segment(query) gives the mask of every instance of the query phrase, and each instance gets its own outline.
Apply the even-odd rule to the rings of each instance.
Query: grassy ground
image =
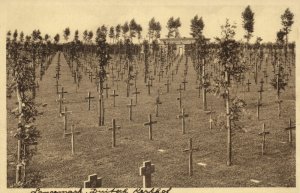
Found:
[[[69,123],[74,122],[81,134],[75,137],[76,145],[76,152],[74,156],[71,155],[71,145],[69,137],[63,138],[63,118],[59,117],[54,75],[57,59],[57,55],[42,80],[36,99],[38,103],[47,103],[47,107],[38,109],[45,113],[37,119],[37,124],[42,135],[38,147],[38,152],[28,170],[38,170],[44,174],[40,187],[80,187],[90,174],[96,173],[103,178],[103,187],[142,187],[142,178],[139,174],[139,168],[145,160],[151,160],[155,167],[152,186],[157,187],[248,187],[256,186],[263,187],[295,187],[295,143],[288,144],[288,134],[284,129],[288,124],[289,117],[295,120],[295,76],[291,77],[289,86],[282,96],[282,118],[277,118],[277,108],[275,91],[269,85],[265,85],[266,92],[263,93],[263,105],[261,109],[261,120],[257,121],[256,114],[257,86],[252,83],[251,92],[245,94],[246,106],[247,113],[242,122],[247,132],[236,132],[233,137],[233,163],[231,167],[226,166],[226,131],[217,128],[209,129],[209,115],[202,110],[202,99],[198,97],[198,91],[196,87],[196,75],[190,61],[187,79],[188,83],[186,89],[183,93],[183,104],[186,112],[189,116],[186,122],[186,135],[181,134],[181,121],[175,117],[180,113],[177,100],[179,83],[183,80],[184,58],[181,62],[178,73],[174,78],[170,88],[170,92],[166,94],[166,77],[159,84],[157,76],[151,89],[151,96],[147,96],[147,88],[143,82],[143,75],[139,74],[137,85],[140,92],[137,106],[133,108],[133,121],[128,121],[128,109],[126,105],[134,96],[126,97],[126,88],[124,82],[120,82],[118,91],[114,86],[119,97],[116,98],[116,107],[113,107],[113,98],[109,97],[105,102],[105,126],[98,127],[97,103],[98,97],[96,90],[95,83],[91,83],[87,75],[83,77],[79,90],[77,91],[64,57],[61,57],[61,78],[59,82],[67,91],[65,104],[72,113],[69,117]],[[8,147],[8,186],[14,182],[15,171],[14,154],[16,150],[16,140],[12,135],[17,122],[8,115],[7,139]],[[188,154],[182,151],[188,147],[188,139],[193,137],[193,147],[199,147],[199,151],[194,153],[194,173],[193,177],[188,177]],[[208,94],[208,105],[212,107],[217,115],[225,111],[223,100]],[[122,127],[117,132],[117,144],[116,148],[111,148],[111,133],[108,129],[111,125],[111,118],[116,118],[116,123]],[[261,136],[257,135],[261,131],[262,123],[266,123],[266,128],[271,134],[266,137],[266,155],[261,156]],[[153,128],[153,141],[148,140],[148,128],[142,125],[148,121],[149,113],[158,122]],[[162,104],[159,109],[159,117],[155,117],[155,98],[160,87],[162,93],[160,97]],[[95,98],[90,111],[87,110],[87,103],[84,98],[89,90]],[[8,113],[16,101],[14,97],[7,100]],[[261,181],[255,184],[251,179]],[[110,87],[113,87],[111,81],[108,81]],[[197,163],[203,163],[207,166],[202,166]],[[109,94],[113,93],[111,88]]]

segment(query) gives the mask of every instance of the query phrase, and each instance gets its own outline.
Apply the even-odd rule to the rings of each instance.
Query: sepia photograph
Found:
[[[3,102],[1,144],[1,167],[0,192],[6,193],[15,192],[29,193],[62,192],[94,193],[98,192],[139,193],[204,192],[239,192],[245,189],[251,192],[298,192],[296,172],[296,119],[296,60],[299,37],[299,3],[293,0],[283,1],[203,1],[155,0],[151,1],[131,0],[106,1],[102,0],[52,0],[1,1],[1,60],[5,65],[1,66]]]

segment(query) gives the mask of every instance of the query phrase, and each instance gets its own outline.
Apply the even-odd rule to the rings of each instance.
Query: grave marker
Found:
[[[270,134],[270,132],[266,132],[265,129],[265,123],[263,123],[262,133],[261,131],[260,133],[258,134],[262,136],[262,155],[264,155],[265,145],[265,138],[267,134]]]
[[[100,188],[102,185],[102,178],[98,178],[97,174],[92,174],[94,175],[90,175],[89,174],[88,179],[87,181],[84,181],[84,188]]]
[[[64,100],[59,93],[59,99],[56,99],[56,102],[59,102],[59,114],[61,114],[61,112],[62,104]]]
[[[104,90],[105,88],[106,94],[106,98],[108,98],[108,90],[111,88],[107,86],[109,85],[106,83],[106,87],[103,87]]]
[[[142,165],[144,166],[140,167],[140,175],[143,176],[143,188],[150,188],[151,186],[151,174],[155,172],[155,167],[152,163],[151,165],[151,161],[146,161],[142,163],[144,164]]]
[[[167,83],[165,84],[167,87],[167,93],[169,93],[169,87],[171,83],[170,84],[169,79],[167,79]]]
[[[64,130],[63,137],[65,137],[65,134],[67,130],[67,116],[68,114],[72,114],[72,111],[67,111],[67,107],[65,105],[64,110],[64,112],[61,112],[61,115],[64,116]]]
[[[182,152],[189,152],[189,176],[192,176],[193,174],[193,152],[195,151],[199,151],[199,148],[193,148],[192,143],[192,138],[190,138],[189,141],[189,149],[186,149]]]
[[[95,98],[91,96],[91,92],[88,92],[88,97],[86,97],[84,98],[88,100],[88,109],[90,112],[90,107],[91,99],[93,99]]]
[[[296,128],[296,126],[292,126],[292,122],[290,118],[289,121],[289,127],[285,128],[285,130],[289,132],[289,142],[291,145],[292,141],[292,130],[295,130]]]
[[[120,96],[116,94],[115,91],[116,90],[113,90],[113,94],[111,95],[113,98],[113,107],[115,107],[115,97]]]
[[[111,130],[112,130],[112,147],[114,148],[116,145],[116,129],[120,129],[121,127],[120,126],[116,126],[115,119],[112,119],[112,127],[108,129]]]
[[[72,155],[74,155],[75,151],[75,135],[79,135],[81,133],[77,131],[78,132],[75,132],[75,128],[74,127],[76,126],[72,125],[71,126],[71,132],[69,133],[65,133],[65,136],[69,136],[70,134],[71,138],[71,142],[72,150]]]
[[[127,106],[129,109],[129,120],[132,121],[132,107],[135,106],[137,106],[132,104],[132,99],[130,99],[130,104],[127,104]]]
[[[135,92],[131,93],[134,94],[135,94],[135,100],[137,106],[138,97],[138,94],[140,94],[140,91],[139,93],[136,86],[135,88]]]
[[[152,140],[152,125],[157,123],[157,121],[152,121],[152,117],[150,113],[149,116],[149,122],[144,123],[144,126],[149,126],[149,139]]]
[[[146,85],[148,88],[148,94],[149,96],[151,92],[150,88],[152,85],[152,83],[151,85],[149,80],[148,83]]]
[[[189,116],[189,115],[184,113],[184,108],[182,108],[181,113],[182,114],[177,115],[178,120],[179,119],[182,119],[182,134],[185,134],[185,118]]]

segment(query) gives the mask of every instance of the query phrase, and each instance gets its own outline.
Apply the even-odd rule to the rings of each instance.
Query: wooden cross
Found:
[[[270,134],[270,132],[266,132],[265,129],[265,123],[263,123],[262,133],[261,131],[260,133],[258,134],[262,136],[262,155],[264,155],[265,145],[265,138],[267,134]]]
[[[151,76],[149,79],[150,81],[151,87],[154,79],[155,80],[156,79]],[[149,83],[148,82],[148,84],[149,84]]]
[[[274,101],[278,104],[278,118],[282,117],[281,116],[281,103],[284,101],[277,99],[279,100]]]
[[[111,130],[112,130],[112,147],[114,148],[116,145],[116,129],[120,129],[121,127],[120,126],[116,126],[115,119],[112,119],[112,127],[108,129]]]
[[[71,138],[71,142],[72,150],[72,155],[74,155],[75,151],[75,135],[79,135],[81,133],[77,131],[76,133],[75,130],[75,126],[73,125],[71,125],[71,132],[69,133],[65,133],[65,136],[69,136],[70,134]]]
[[[56,74],[55,78],[58,79],[59,79],[61,74],[60,75],[60,71],[57,71]]]
[[[116,90],[113,90],[113,94],[111,95],[113,98],[113,107],[115,107],[115,97],[120,96],[116,94],[115,91]]]
[[[185,118],[188,117],[188,116],[189,115],[184,113],[184,108],[182,108],[181,113],[182,114],[177,115],[178,120],[179,119],[182,119],[182,134],[185,134]]]
[[[158,92],[158,96],[156,98],[156,103],[155,101],[156,109],[156,117],[158,117],[158,109],[160,104],[162,104],[162,102],[160,100],[159,93],[159,89]]]
[[[198,97],[200,98],[202,87],[201,83],[199,83],[199,84],[196,88],[198,91]]]
[[[118,82],[122,81],[118,78],[119,79],[115,79],[114,82],[117,82],[117,89],[118,91],[118,87],[119,83]]]
[[[261,90],[263,90],[263,88],[264,82],[262,77],[260,83]]]
[[[133,105],[132,100],[131,98],[130,100],[130,104],[127,104],[127,106],[129,109],[129,120],[132,121],[132,107],[137,105]]]
[[[59,102],[59,114],[61,114],[62,102],[63,104],[64,98],[63,99],[59,93],[59,98],[55,100],[57,101],[55,102]]]
[[[169,87],[171,83],[170,84],[169,79],[167,79],[167,83],[165,84],[167,87],[167,93],[169,93]]]
[[[258,90],[259,94],[259,100],[262,100],[262,94],[264,91],[262,88],[262,87]]]
[[[93,74],[90,70],[88,73],[89,73],[89,76],[91,83],[93,79]]]
[[[150,188],[151,186],[151,174],[155,172],[155,167],[152,163],[151,165],[151,161],[146,161],[142,163],[144,164],[142,165],[144,166],[140,167],[140,175],[143,176],[143,188]]]
[[[60,92],[56,92],[59,94],[61,94],[61,97],[64,98],[64,93],[69,93],[65,91],[64,92],[64,87],[62,87]]]
[[[87,181],[84,181],[84,188],[98,188],[102,186],[102,180],[101,176],[99,179],[97,175],[98,174],[92,174],[94,175],[90,175],[89,174],[88,179]]]
[[[195,151],[199,151],[199,148],[193,148],[192,143],[192,138],[190,138],[189,141],[189,149],[186,149],[182,151],[185,152],[189,152],[189,175],[192,176],[193,174],[193,152]]]
[[[292,141],[292,130],[295,130],[296,128],[296,126],[292,126],[292,122],[290,118],[289,121],[289,127],[285,128],[286,131],[289,131],[289,142],[291,145]]]
[[[88,92],[88,97],[86,97],[84,98],[88,100],[88,109],[90,112],[90,107],[91,99],[95,98],[91,96],[91,92]]]
[[[64,116],[64,130],[63,137],[65,137],[65,134],[67,130],[67,116],[68,114],[72,114],[72,111],[67,111],[67,107],[65,105],[64,110],[64,112],[61,112],[61,115]]]
[[[250,92],[250,88],[251,82],[250,84],[249,78],[246,84],[247,84],[247,92]]]
[[[179,91],[181,94],[182,89],[183,91],[184,89],[183,90],[180,83],[179,89],[176,90]]]
[[[139,93],[137,87],[135,87],[135,92],[131,93],[134,94],[135,94],[135,101],[137,105],[138,98],[138,94],[140,94],[140,91]]]
[[[149,139],[152,140],[152,125],[157,123],[157,121],[152,121],[152,118],[150,113],[149,116],[149,122],[144,123],[144,126],[149,126]]]
[[[206,112],[210,115],[209,119],[210,129],[212,129],[212,122],[213,124],[212,114],[216,112],[214,111],[212,111],[212,107],[210,105],[210,111]]]
[[[146,85],[148,88],[148,95],[150,95],[151,89],[150,89],[152,85],[152,83],[151,85],[149,80],[148,83]]]
[[[106,83],[106,87],[104,87],[102,88],[106,90],[106,98],[108,98],[108,90],[111,88],[107,86],[109,85]]]
[[[177,99],[179,102],[179,109],[181,109],[182,105],[182,99],[181,92],[179,92],[179,97],[177,97]]]
[[[261,101],[260,100],[259,98],[257,101],[257,118],[259,121],[260,117],[260,108],[262,105]]]
[[[184,78],[184,81],[182,82],[184,86],[183,89],[184,90],[186,90],[186,84],[188,83]]]

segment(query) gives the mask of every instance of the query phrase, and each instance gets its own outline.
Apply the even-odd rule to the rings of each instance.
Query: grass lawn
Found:
[[[133,109],[133,121],[128,121],[128,106],[131,97],[135,103],[135,95],[126,96],[126,86],[124,82],[120,82],[118,88],[109,79],[110,95],[114,87],[118,96],[116,100],[116,107],[113,107],[113,97],[105,98],[105,126],[98,127],[98,121],[97,106],[98,96],[95,84],[90,82],[87,75],[83,76],[78,92],[69,68],[61,53],[61,77],[59,81],[68,93],[65,94],[65,104],[72,113],[69,117],[69,126],[73,121],[76,125],[76,131],[81,131],[80,135],[75,135],[75,156],[71,155],[71,141],[70,137],[63,138],[63,118],[59,116],[56,90],[54,77],[57,60],[57,54],[40,84],[36,99],[36,103],[47,103],[47,107],[40,107],[39,111],[45,112],[38,118],[36,123],[42,135],[40,139],[36,155],[28,168],[28,172],[33,171],[40,171],[43,175],[40,187],[47,188],[66,187],[81,187],[88,176],[95,173],[103,178],[103,187],[142,187],[142,178],[139,174],[139,168],[145,160],[150,160],[155,166],[155,172],[152,176],[152,186],[159,187],[295,187],[296,182],[295,177],[296,173],[295,142],[288,144],[288,134],[284,129],[288,124],[289,118],[295,121],[295,76],[291,77],[288,87],[282,95],[282,118],[277,117],[276,91],[269,85],[265,83],[261,111],[261,120],[256,120],[256,104],[259,85],[255,85],[253,79],[250,92],[245,92],[245,99],[247,103],[246,112],[242,120],[245,132],[235,132],[233,136],[233,163],[231,167],[226,166],[226,151],[227,131],[214,127],[209,130],[209,116],[202,108],[202,98],[198,98],[198,92],[196,82],[196,74],[189,58],[186,90],[182,92],[184,110],[189,116],[186,121],[186,135],[181,133],[181,121],[175,117],[180,113],[177,99],[179,85],[183,80],[185,58],[181,61],[178,72],[170,86],[170,92],[166,94],[166,76],[159,82],[156,76],[151,91],[151,97],[147,93],[147,88],[143,81],[143,64],[139,64],[140,71],[137,82],[137,88],[141,93],[138,97],[138,104]],[[17,141],[12,134],[16,129],[17,121],[7,114],[7,151],[8,187],[15,181],[15,158]],[[188,147],[189,138],[193,138],[193,147],[199,147],[199,151],[193,153],[194,167],[194,175],[190,177],[188,173],[188,153],[182,151]],[[207,97],[208,103],[216,113],[212,117],[225,112],[224,101],[208,93]],[[111,121],[113,117],[121,128],[116,135],[116,148],[111,148]],[[266,154],[261,156],[261,145],[262,137],[258,135],[264,122],[270,134],[266,136]],[[149,113],[157,123],[153,127],[153,141],[148,140],[148,127],[142,125],[148,121]],[[155,100],[159,87],[161,92],[160,99],[162,103],[159,107],[159,117],[155,117]],[[85,99],[89,90],[95,98],[91,104],[91,110],[87,111],[88,105]],[[7,99],[7,112],[15,108],[16,96],[11,99]],[[271,68],[267,71],[271,76]],[[252,182],[257,179],[259,183]],[[133,86],[130,93],[134,92]]]

